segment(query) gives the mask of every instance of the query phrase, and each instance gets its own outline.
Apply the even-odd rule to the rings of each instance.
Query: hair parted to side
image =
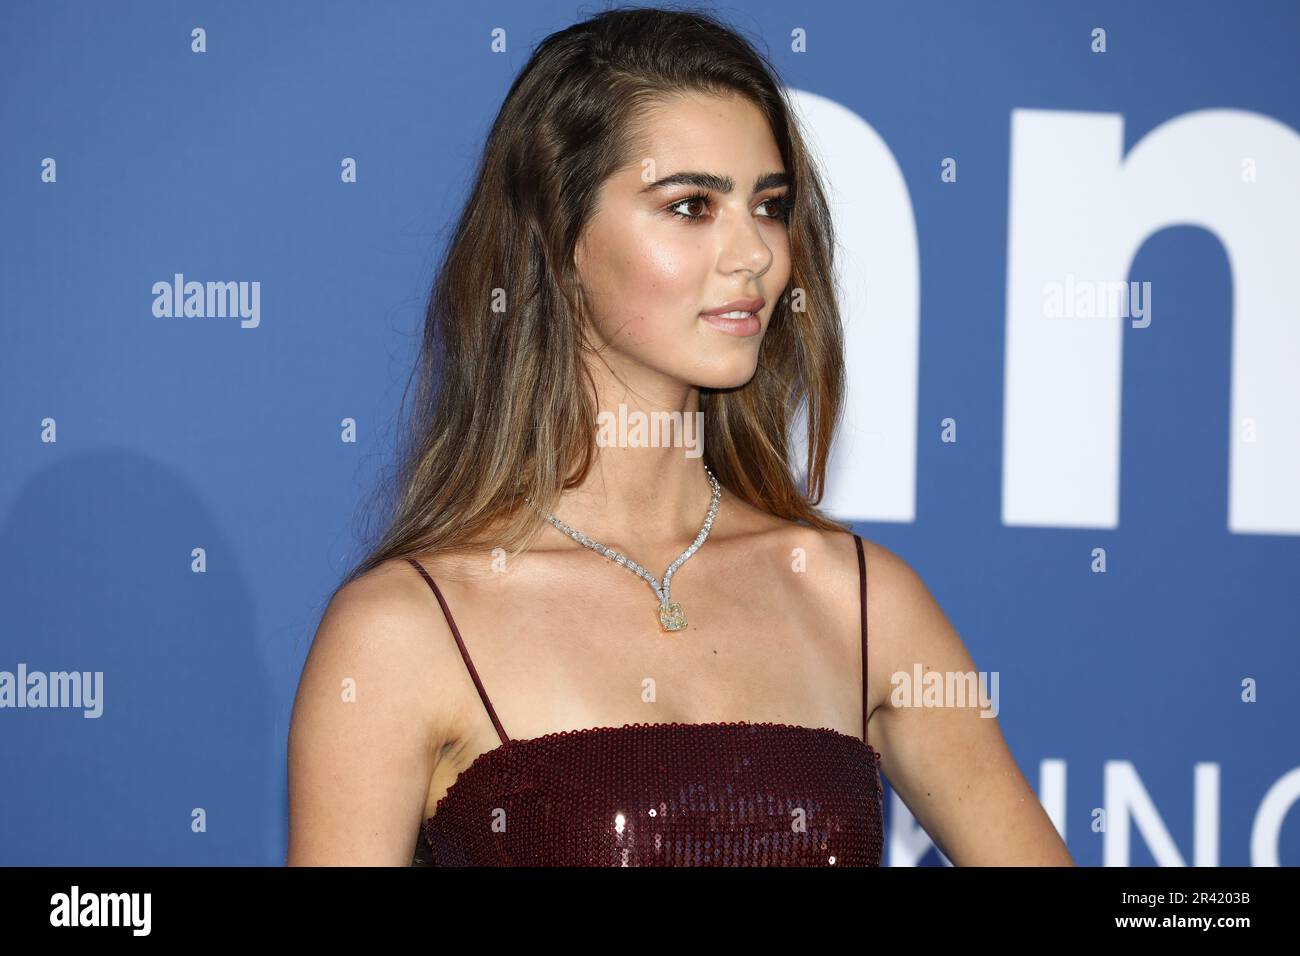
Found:
[[[832,221],[821,183],[774,68],[753,45],[708,12],[637,7],[610,9],[543,39],[511,87],[488,135],[473,186],[428,298],[413,408],[399,441],[397,467],[390,476],[383,535],[336,589],[388,560],[479,548],[524,550],[546,523],[525,498],[552,512],[562,490],[579,485],[594,462],[597,446],[594,384],[584,362],[583,299],[574,262],[575,248],[606,178],[638,160],[638,137],[646,110],[685,93],[739,95],[754,103],[767,119],[791,180],[791,277],[770,318],[753,379],[735,390],[702,390],[704,459],[729,493],[773,515],[825,529],[848,530],[813,507],[822,499],[827,458],[843,400],[843,338],[834,289]],[[789,467],[789,433],[796,408],[807,401],[807,493],[801,491]],[[791,289],[802,289],[803,311],[791,309]]]

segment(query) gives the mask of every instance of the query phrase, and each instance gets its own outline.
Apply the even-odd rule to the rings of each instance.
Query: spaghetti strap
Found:
[[[506,734],[488,697],[446,602],[435,582],[429,575],[421,563],[412,558],[406,558],[424,578],[433,592],[439,603],[471,677],[487,712],[503,744],[511,742]]]
[[[867,674],[868,663],[867,648],[868,641],[866,564],[862,539],[854,532],[858,562],[860,585],[860,607],[862,685],[863,741],[867,744],[868,698],[867,691],[868,687]]]

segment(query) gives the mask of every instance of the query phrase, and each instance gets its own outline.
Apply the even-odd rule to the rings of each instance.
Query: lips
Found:
[[[728,334],[744,337],[756,335],[761,331],[761,323],[758,314],[765,304],[765,300],[760,297],[733,300],[713,309],[699,313],[702,321]]]
[[[712,313],[702,313],[699,317],[705,323],[727,334],[745,337],[757,335],[761,330],[761,323],[757,314],[750,314],[742,318],[731,318],[724,315]]]
[[[731,312],[739,312],[758,313],[765,304],[765,300],[760,297],[746,298],[733,300],[715,308],[702,311],[700,315],[721,315]]]

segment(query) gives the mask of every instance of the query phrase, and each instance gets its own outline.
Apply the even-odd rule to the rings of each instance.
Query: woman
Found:
[[[1067,864],[1071,859],[991,720],[969,707],[903,708],[890,704],[891,673],[974,671],[967,652],[920,580],[900,558],[817,511],[845,370],[832,277],[832,225],[817,173],[771,66],[743,39],[707,15],[636,8],[607,12],[545,39],[512,87],[489,135],[476,182],[430,298],[416,404],[386,536],[334,593],[303,671],[290,734],[291,864],[879,865],[883,846],[880,771],[954,864]],[[643,440],[612,424],[635,421],[636,414],[668,413],[686,425],[702,419],[702,442]],[[808,403],[807,494],[789,472],[789,429],[799,402]]]

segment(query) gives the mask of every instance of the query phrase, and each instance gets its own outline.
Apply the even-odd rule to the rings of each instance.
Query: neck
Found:
[[[607,454],[611,449],[604,449],[581,486],[564,492],[553,514],[575,530],[618,550],[658,550],[662,548],[684,548],[700,533],[713,494],[702,460],[681,458],[680,453],[670,458],[660,454],[665,449],[626,449],[640,454]]]
[[[598,378],[597,453],[592,467],[580,485],[562,492],[551,513],[577,531],[631,556],[687,547],[703,526],[713,492],[704,465],[702,429],[699,425],[699,388],[664,382],[657,388],[638,388],[635,394],[620,383],[616,389]],[[553,528],[547,542],[578,544]]]

